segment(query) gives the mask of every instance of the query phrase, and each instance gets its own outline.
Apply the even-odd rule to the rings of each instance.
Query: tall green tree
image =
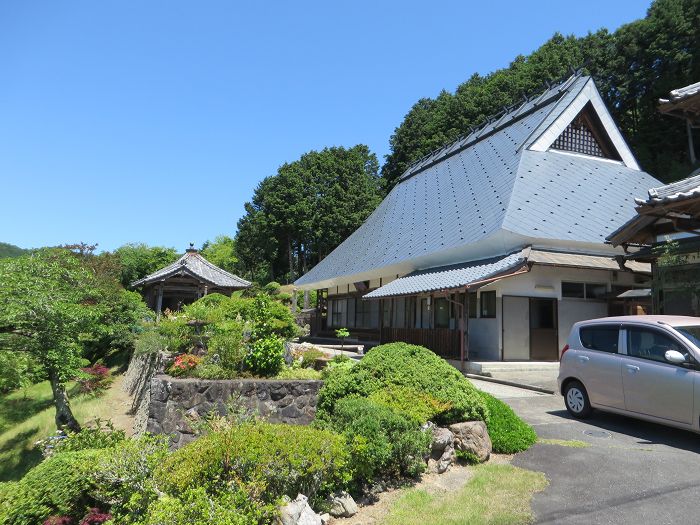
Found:
[[[141,243],[130,243],[117,248],[113,253],[117,258],[121,266],[120,275],[120,282],[124,287],[128,287],[130,283],[143,277],[177,260],[178,256],[178,252],[173,248],[162,247],[158,246],[154,247]]]
[[[145,315],[146,309],[136,293],[123,291],[114,281],[105,278],[94,269],[99,266],[98,260],[86,259],[90,254],[76,254],[68,249],[42,249],[30,255],[0,261],[0,345],[6,351],[23,352],[42,368],[52,387],[57,427],[78,431],[80,427],[71,410],[65,384],[77,375],[80,368],[86,364],[84,357],[87,350],[114,340],[125,330],[132,330],[141,316]]]
[[[604,100],[644,169],[664,180],[673,180],[686,175],[690,169],[687,159],[687,143],[684,126],[677,120],[660,115],[657,110],[658,99],[667,95],[670,90],[696,82],[700,76],[700,0],[658,0],[651,5],[645,18],[623,26],[613,33],[603,29],[580,38],[556,34],[530,55],[516,57],[508,67],[484,76],[475,74],[458,86],[454,93],[443,91],[434,99],[426,98],[419,100],[409,111],[390,139],[391,150],[382,169],[382,182],[385,193],[392,188],[409,165],[430,152],[469,132],[471,127],[481,125],[488,116],[520,101],[523,96],[544,88],[543,82],[563,78],[574,68],[580,68],[595,78]]]
[[[238,259],[236,255],[236,240],[226,235],[221,235],[216,237],[213,242],[207,241],[203,244],[201,251],[202,255],[208,260],[217,266],[229,272],[234,273],[237,271],[237,267]]]
[[[377,157],[363,144],[351,148],[335,147],[307,153],[297,160],[280,167],[276,175],[268,177],[258,185],[251,201],[245,205],[246,213],[239,222],[236,240],[236,249],[242,269],[255,280],[292,282],[329,253],[359,226],[375,208],[380,200]]]

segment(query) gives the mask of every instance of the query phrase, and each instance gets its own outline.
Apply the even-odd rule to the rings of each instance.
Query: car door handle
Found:
[[[581,363],[585,363],[589,361],[591,359],[587,356],[579,356],[578,358]]]
[[[629,365],[625,365],[628,370],[633,373],[639,371],[639,367],[635,365],[633,365],[627,364]]]

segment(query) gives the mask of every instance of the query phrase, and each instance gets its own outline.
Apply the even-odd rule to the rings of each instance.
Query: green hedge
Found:
[[[487,426],[492,443],[494,452],[499,453],[511,454],[525,450],[534,444],[537,440],[537,436],[532,427],[525,422],[505,403],[499,400],[487,393],[479,391],[479,393],[489,410],[490,416]]]
[[[93,486],[93,478],[98,458],[105,452],[101,450],[83,450],[74,452],[64,452],[48,458],[32,469],[18,482],[4,488],[0,497],[0,522],[4,525],[35,525],[43,523],[51,515],[70,516],[78,519],[84,515],[90,506],[94,506],[94,502],[88,495]]]
[[[404,343],[392,343],[375,347],[357,364],[348,369],[338,369],[329,373],[324,386],[320,391],[317,417],[324,419],[333,413],[334,407],[338,400],[352,395],[366,397],[381,389],[392,386],[405,387],[431,396],[439,402],[445,404],[445,409],[435,414],[433,418],[435,423],[442,424],[472,420],[488,421],[488,411],[485,404],[471,383],[458,371],[433,352],[423,347]]]
[[[301,492],[310,498],[321,497],[345,485],[350,478],[347,452],[342,436],[326,430],[290,425],[280,425],[258,422],[241,424],[230,429],[206,435],[178,450],[165,459],[155,473],[155,480],[160,488],[172,496],[180,497],[191,489],[203,487],[212,495],[233,491],[245,494],[253,506],[272,504],[284,494],[294,499]]]
[[[333,414],[327,421],[319,423],[343,434],[346,438],[351,457],[354,481],[359,485],[371,482],[379,477],[388,478],[415,477],[425,470],[425,460],[432,438],[432,434],[421,429],[419,424],[415,419],[396,412],[388,407],[365,398],[349,397],[339,400],[335,405]]]

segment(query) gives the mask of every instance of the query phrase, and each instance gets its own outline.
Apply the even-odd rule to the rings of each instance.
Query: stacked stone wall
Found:
[[[195,433],[191,423],[211,413],[225,415],[231,409],[254,413],[272,423],[305,424],[311,423],[315,417],[318,392],[324,382],[315,380],[275,380],[253,379],[227,380],[205,380],[193,378],[179,379],[164,375],[157,375],[150,382],[150,401],[148,405],[148,419],[146,427],[148,432],[167,434],[171,436],[173,448],[178,448],[194,439]]]

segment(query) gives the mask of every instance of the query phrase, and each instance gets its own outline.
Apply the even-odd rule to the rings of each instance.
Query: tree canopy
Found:
[[[544,88],[543,82],[559,79],[570,73],[572,68],[581,68],[595,78],[604,100],[643,168],[662,180],[671,181],[689,174],[685,128],[678,120],[660,115],[657,110],[658,99],[667,95],[670,90],[696,82],[700,76],[700,0],[658,0],[651,5],[645,18],[623,26],[611,33],[603,29],[580,38],[557,34],[530,55],[516,57],[508,67],[484,76],[474,74],[452,93],[443,90],[435,99],[425,98],[415,103],[390,139],[391,150],[382,169],[383,189],[388,192],[408,166],[419,158],[469,132],[470,127],[479,125],[489,116],[521,100],[523,96]]]
[[[358,145],[351,148],[335,147],[309,152],[296,161],[282,165],[276,175],[265,178],[256,188],[251,202],[245,204],[246,214],[239,220],[236,247],[240,266],[246,276],[260,282],[273,280],[291,282],[327,255],[362,223],[380,202],[380,198],[377,157],[364,145]]]
[[[219,267],[231,273],[236,273],[238,270],[237,266],[238,260],[236,253],[236,240],[226,235],[221,235],[216,237],[213,242],[207,241],[202,245],[201,253],[207,260]]]
[[[23,249],[19,247],[8,243],[0,242],[0,258],[15,257],[21,256],[21,255],[25,254],[28,250]]]
[[[0,336],[3,352],[22,352],[40,366],[51,383],[56,409],[56,425],[76,430],[79,426],[70,409],[64,384],[79,374],[79,369],[86,364],[84,357],[87,350],[111,345],[131,331],[138,320],[148,314],[137,293],[124,291],[112,280],[94,269],[101,267],[101,262],[90,253],[76,253],[64,248],[39,250],[23,257],[0,260]]]
[[[159,247],[161,246],[152,247],[142,243],[130,243],[117,248],[113,253],[117,258],[121,268],[119,279],[122,285],[126,288],[132,282],[146,276],[167,265],[175,261],[179,256],[177,251],[173,248]]]

